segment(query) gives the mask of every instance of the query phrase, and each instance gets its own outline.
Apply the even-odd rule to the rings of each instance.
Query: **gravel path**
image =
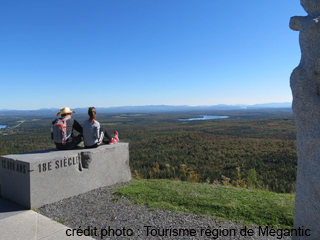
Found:
[[[92,237],[96,239],[201,239],[285,239],[290,239],[290,237],[281,236],[281,230],[277,231],[274,236],[262,236],[266,229],[265,227],[251,226],[240,223],[230,221],[220,222],[211,217],[187,213],[176,213],[162,210],[150,211],[147,206],[134,205],[132,201],[125,198],[115,201],[112,193],[118,188],[129,183],[123,183],[101,188],[42,207],[36,211],[43,215],[62,223],[71,229],[67,234],[88,234],[90,228]],[[253,232],[253,236],[241,236],[240,232],[245,226]]]

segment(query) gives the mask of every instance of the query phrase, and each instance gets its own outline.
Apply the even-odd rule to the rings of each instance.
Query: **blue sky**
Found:
[[[300,62],[300,50],[298,40],[298,33],[289,29],[290,17],[296,15],[306,15],[298,0],[271,0],[265,1],[247,0],[68,0],[0,0],[0,109],[33,109],[70,106],[70,108],[95,106],[102,107],[148,105],[184,105],[251,104],[275,102],[290,102],[292,98],[289,83],[290,73]]]

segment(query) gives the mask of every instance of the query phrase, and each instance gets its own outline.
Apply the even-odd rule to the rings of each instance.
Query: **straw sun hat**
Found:
[[[69,107],[65,107],[59,110],[61,111],[57,113],[57,116],[70,113],[74,113],[76,112],[72,110],[71,111]]]

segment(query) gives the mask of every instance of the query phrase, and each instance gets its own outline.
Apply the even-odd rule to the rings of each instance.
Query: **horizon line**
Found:
[[[292,102],[270,102],[266,103],[246,104],[222,104],[224,103],[213,105],[199,105],[195,106],[189,105],[168,105],[164,104],[146,105],[125,105],[121,106],[101,107],[94,107],[97,108],[125,108],[144,107],[188,107],[192,108],[207,107],[228,106],[247,107],[263,105],[270,105],[274,104],[278,105],[285,104],[283,105],[289,104],[287,105],[291,104],[292,106]],[[50,107],[46,108],[42,107],[44,108],[32,109],[8,109],[10,108],[4,109],[0,109],[0,111],[29,111],[48,110],[57,110],[61,109],[56,107]],[[89,108],[87,107],[75,107],[74,109]]]

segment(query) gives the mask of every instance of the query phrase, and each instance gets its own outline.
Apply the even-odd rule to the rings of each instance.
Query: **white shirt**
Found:
[[[89,120],[85,120],[83,124],[83,133],[84,145],[89,147],[99,142],[100,132],[100,125],[98,121],[94,120],[94,121],[92,124]]]

